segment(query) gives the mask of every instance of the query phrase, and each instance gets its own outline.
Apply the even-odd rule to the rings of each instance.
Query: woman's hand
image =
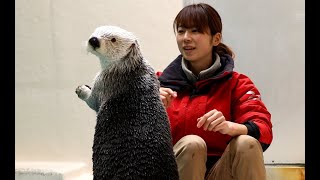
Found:
[[[166,108],[170,106],[173,99],[173,98],[177,97],[177,92],[176,92],[169,88],[166,88],[160,87],[160,97],[163,103]]]
[[[234,136],[243,134],[247,134],[247,128],[245,125],[236,123],[230,121],[226,121],[226,120],[223,114],[219,111],[215,109],[210,111],[201,117],[196,120],[198,121],[197,126],[199,128],[203,127],[203,130],[208,131],[220,132],[222,134],[227,134],[231,136]]]

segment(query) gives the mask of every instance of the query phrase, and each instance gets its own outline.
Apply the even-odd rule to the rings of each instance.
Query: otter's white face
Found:
[[[113,61],[119,60],[126,56],[130,50],[131,46],[137,43],[137,39],[132,33],[125,30],[119,27],[115,26],[101,26],[95,29],[95,30],[89,38],[87,42],[87,51],[92,53],[99,57],[101,61],[108,61],[103,63],[108,64],[108,62]]]

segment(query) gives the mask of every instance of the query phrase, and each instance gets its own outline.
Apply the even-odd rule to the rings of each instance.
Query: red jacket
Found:
[[[182,56],[180,55],[162,72],[157,72],[161,86],[170,88],[178,92],[178,96],[173,100],[171,105],[167,110],[170,122],[172,135],[174,144],[185,135],[192,134],[198,135],[204,139],[207,145],[208,156],[221,156],[232,137],[218,132],[205,131],[201,128],[196,128],[197,119],[209,111],[215,109],[221,111],[227,120],[246,125],[248,129],[248,134],[258,139],[261,144],[264,151],[268,148],[272,141],[273,136],[272,131],[271,115],[264,104],[261,100],[259,91],[250,79],[246,76],[233,71],[234,63],[232,58],[228,55],[220,56],[221,66],[213,76],[204,80],[198,81],[194,84],[189,83],[188,80],[181,67]]]

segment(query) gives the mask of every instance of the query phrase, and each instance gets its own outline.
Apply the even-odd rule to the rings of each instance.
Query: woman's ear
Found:
[[[213,40],[212,44],[213,42],[213,46],[218,46],[220,44],[222,35],[220,34],[222,33],[217,32],[213,37],[212,41]]]

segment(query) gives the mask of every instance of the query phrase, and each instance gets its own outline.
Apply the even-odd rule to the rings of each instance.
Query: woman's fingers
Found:
[[[176,92],[169,88],[160,88],[160,94],[165,95],[169,97],[171,96],[172,97],[176,97],[177,96],[177,92]]]
[[[167,107],[167,103],[168,104],[166,96],[160,95],[160,97],[165,107]]]
[[[173,98],[177,97],[177,92],[176,92],[169,88],[162,88],[161,86],[160,91],[160,96],[163,103],[165,107],[169,107],[173,99]]]
[[[222,113],[220,112],[215,109],[210,111],[203,116],[197,119],[198,122],[197,125],[198,128],[202,127],[205,131],[209,130],[210,131],[214,130],[215,127],[222,123],[225,119]]]
[[[223,125],[222,123],[224,122],[224,116],[221,116],[219,117],[210,123],[207,129],[209,131],[213,131],[215,132],[220,130]]]
[[[196,120],[198,121],[197,126],[198,128],[202,127],[206,122],[210,116],[211,116],[218,110],[215,109],[213,110],[212,110],[205,114],[201,117]]]

